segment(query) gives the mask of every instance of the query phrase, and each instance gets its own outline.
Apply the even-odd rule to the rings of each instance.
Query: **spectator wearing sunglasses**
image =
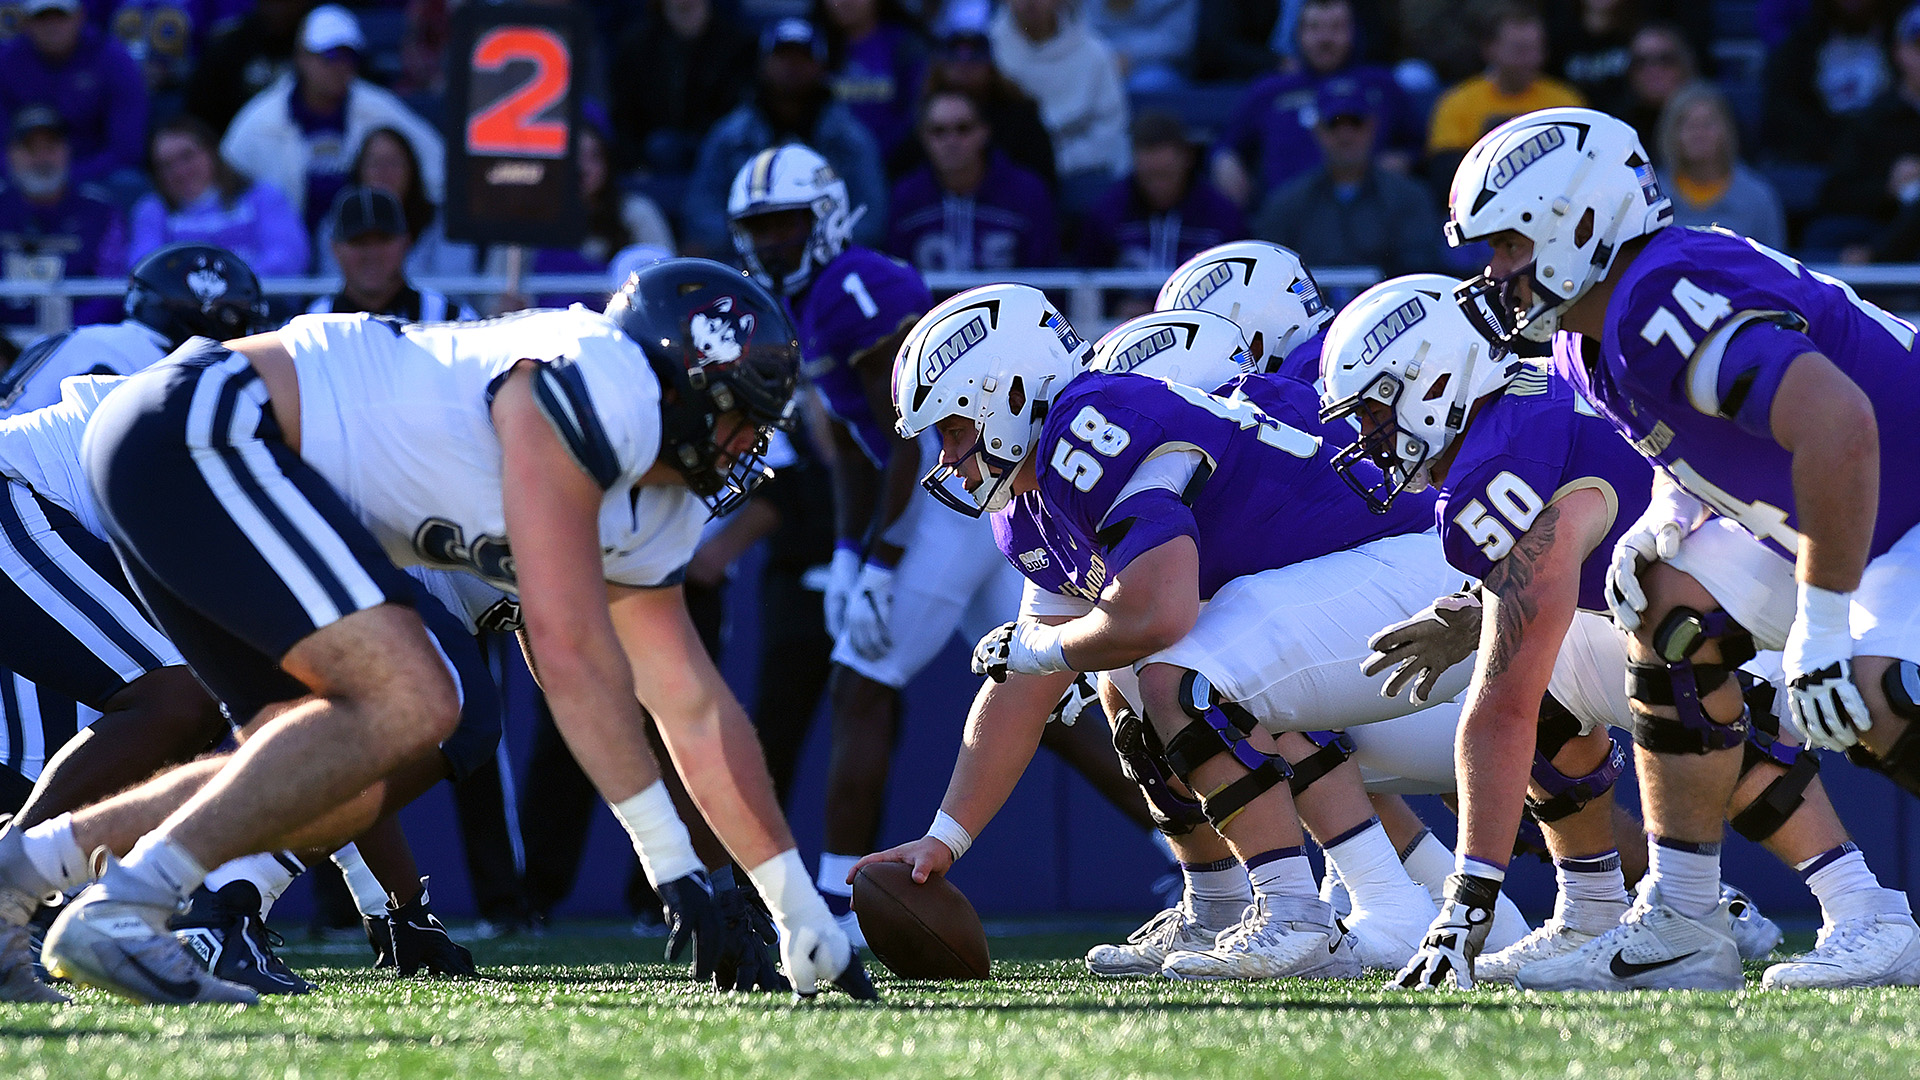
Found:
[[[922,104],[918,133],[928,161],[895,186],[890,204],[893,209],[886,248],[921,270],[994,270],[1055,265],[1058,260],[1058,240],[1053,201],[1045,182],[995,148],[983,107],[968,94],[950,90],[930,92]]]

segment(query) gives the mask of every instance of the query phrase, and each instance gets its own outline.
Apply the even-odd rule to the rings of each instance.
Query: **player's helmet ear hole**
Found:
[[[1593,236],[1595,221],[1595,213],[1592,207],[1588,207],[1575,230],[1574,241],[1576,247],[1584,247]]]
[[[1024,380],[1019,376],[1014,376],[1011,380],[1008,395],[1009,409],[1015,416],[1024,412],[1027,399],[1024,388]]]
[[[1423,401],[1432,401],[1441,397],[1450,382],[1452,372],[1442,373],[1435,381],[1423,397]]]

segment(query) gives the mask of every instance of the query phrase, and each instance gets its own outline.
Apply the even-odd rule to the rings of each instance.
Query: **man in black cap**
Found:
[[[319,298],[309,308],[308,313],[342,313],[365,312],[395,316],[410,322],[435,322],[478,318],[472,309],[431,288],[414,286],[407,278],[404,266],[413,241],[399,199],[383,189],[357,186],[343,189],[333,203],[332,251],[341,270],[343,283],[339,292]]]
[[[91,185],[76,187],[71,181],[71,150],[64,121],[52,107],[36,104],[23,107],[12,116],[7,151],[7,181],[0,189],[0,252],[6,279],[49,281],[65,278],[116,277],[126,273],[126,225],[120,213]],[[121,301],[116,297],[95,297],[73,302],[73,322],[81,325],[119,320]],[[36,305],[31,299],[0,303],[0,325],[32,325],[36,320]]]

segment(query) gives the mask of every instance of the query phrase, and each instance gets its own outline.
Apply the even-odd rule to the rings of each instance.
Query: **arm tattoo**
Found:
[[[1490,680],[1506,671],[1519,647],[1526,625],[1539,613],[1539,598],[1529,592],[1537,576],[1538,566],[1554,546],[1559,510],[1558,504],[1550,504],[1540,512],[1532,525],[1503,560],[1490,571],[1483,582],[1485,592],[1498,598],[1494,637],[1486,661],[1485,677]]]

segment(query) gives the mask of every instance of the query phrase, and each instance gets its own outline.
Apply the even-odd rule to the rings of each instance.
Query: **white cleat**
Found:
[[[1857,916],[1823,926],[1813,950],[1767,968],[1760,986],[1771,989],[1836,988],[1920,985],[1920,930],[1911,914],[1899,909]]]
[[[1730,912],[1733,934],[1742,960],[1758,960],[1768,956],[1784,939],[1783,931],[1774,921],[1766,917],[1748,895],[1733,886],[1723,884],[1722,899]]]
[[[1168,956],[1161,972],[1168,977],[1184,980],[1314,978],[1351,978],[1359,976],[1361,968],[1353,954],[1350,938],[1335,924],[1330,906],[1315,898],[1272,899],[1257,894],[1237,925],[1221,932],[1212,948],[1202,951],[1179,951]]]
[[[1087,967],[1092,974],[1111,977],[1138,977],[1159,975],[1168,955],[1183,951],[1202,951],[1212,948],[1223,927],[1206,926],[1184,902],[1161,911],[1132,933],[1123,944],[1097,944],[1085,956]]]
[[[254,1004],[259,1000],[255,990],[213,977],[167,929],[168,919],[178,911],[179,903],[169,890],[127,870],[109,858],[106,873],[65,909],[47,935],[42,958],[49,972],[81,985],[99,988],[139,1002],[159,1004],[217,1003]]]
[[[1384,911],[1371,909],[1356,919],[1347,919],[1341,923],[1351,940],[1354,956],[1362,968],[1398,972],[1409,962],[1418,950],[1438,913],[1422,892],[1423,904]]]
[[[1703,918],[1691,918],[1665,904],[1657,889],[1649,886],[1624,916],[1620,925],[1565,955],[1527,965],[1518,972],[1515,980],[1522,989],[1556,991],[1572,990],[1613,991],[1648,989],[1734,990],[1744,988],[1745,980],[1725,899]]]
[[[1502,949],[1482,955],[1475,960],[1473,974],[1477,984],[1513,984],[1521,969],[1530,964],[1570,954],[1595,939],[1598,935],[1580,931],[1561,922],[1556,916],[1518,941]]]

